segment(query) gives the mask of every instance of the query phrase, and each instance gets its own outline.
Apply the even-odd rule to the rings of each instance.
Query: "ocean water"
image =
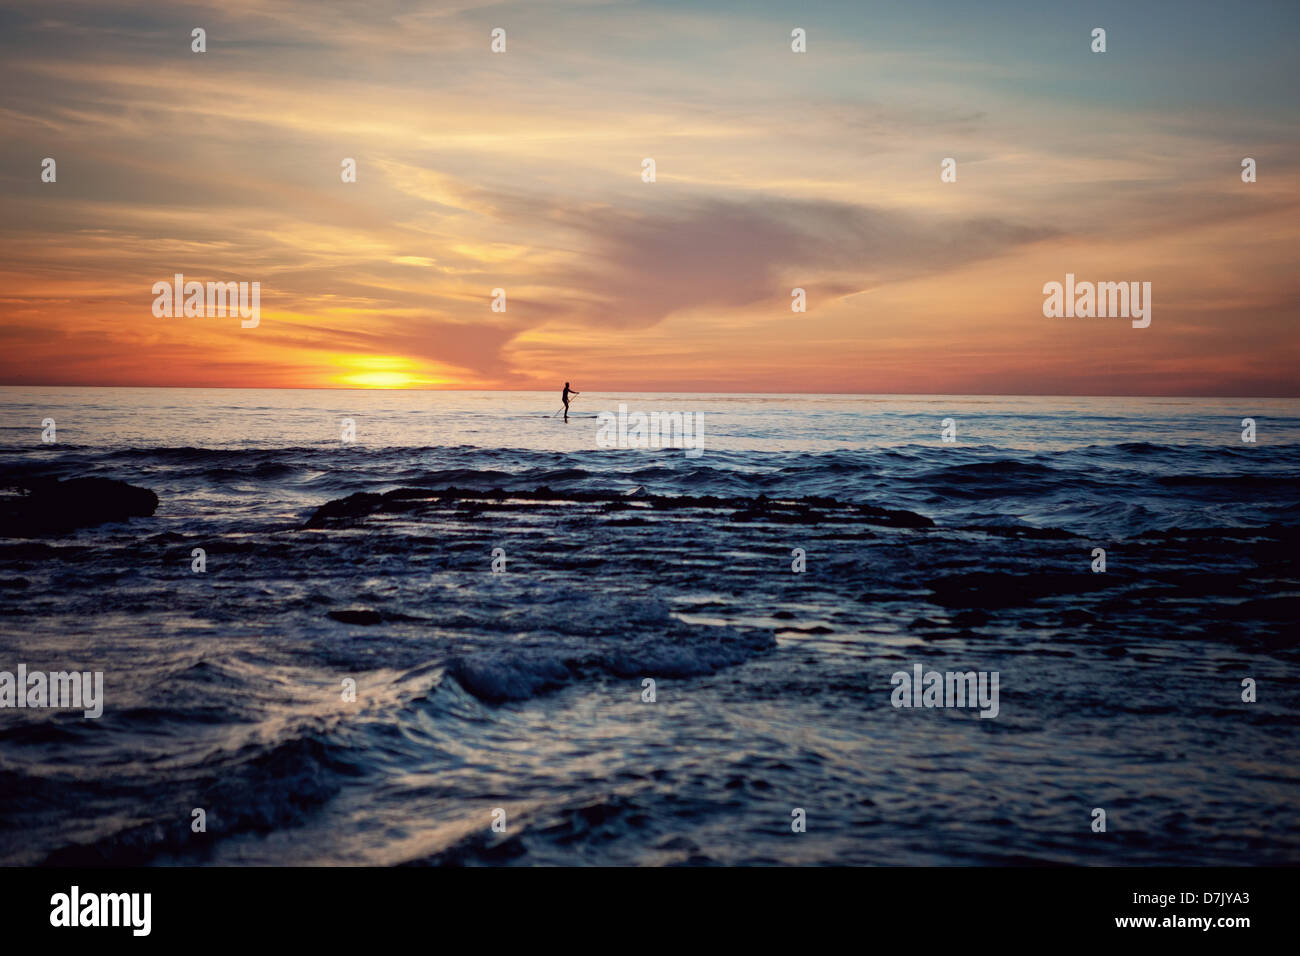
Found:
[[[0,669],[103,671],[106,703],[100,720],[61,710],[0,710],[0,864],[1107,864],[1300,864],[1300,662],[1296,624],[1300,603],[1300,401],[1288,400],[581,394],[565,424],[553,393],[0,388],[0,480],[8,488],[36,476],[114,478],[157,492],[156,515],[59,534],[0,539]],[[894,708],[891,674],[924,670],[998,672],[999,714],[986,720],[973,708]],[[702,414],[704,451],[598,447],[596,413],[628,409]],[[43,419],[56,420],[57,442],[41,442]],[[1244,417],[1256,420],[1257,442],[1242,442]],[[192,549],[205,549],[206,572],[191,571]],[[1107,572],[1091,572],[1096,547],[1106,549]],[[1106,810],[1107,832],[1092,832],[1094,808]],[[943,419],[953,419],[957,441],[940,441]],[[342,419],[355,422],[356,441],[341,442]],[[206,811],[206,833],[191,829],[194,809]],[[1241,701],[1245,678],[1256,682],[1257,701]]]

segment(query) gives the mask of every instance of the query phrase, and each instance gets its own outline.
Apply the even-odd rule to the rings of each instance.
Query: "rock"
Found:
[[[372,609],[342,609],[328,611],[329,617],[342,623],[360,625],[371,625],[381,623],[383,618],[380,613]]]
[[[0,497],[0,536],[28,537],[67,532],[75,529],[154,515],[158,504],[157,495],[151,490],[133,486],[121,481],[98,477],[84,477],[60,480],[53,478],[26,478],[17,487],[24,494]]]
[[[992,610],[1024,606],[1037,599],[1082,595],[1121,585],[1124,581],[1119,573],[1104,574],[1049,572],[1022,574],[978,571],[952,574],[937,578],[928,585],[932,593],[931,602],[941,606],[951,608]]]
[[[306,528],[326,527],[333,522],[359,519],[377,510],[384,501],[384,496],[372,493],[355,493],[343,499],[332,500],[321,506],[309,517],[304,526]]]
[[[913,512],[840,501],[833,498],[813,496],[777,500],[762,494],[754,498],[682,495],[656,495],[639,485],[623,492],[570,490],[556,491],[543,486],[531,490],[495,488],[489,491],[457,488],[397,488],[381,494],[361,492],[323,504],[302,524],[304,529],[356,527],[373,514],[398,514],[410,517],[453,511],[466,516],[475,515],[490,502],[498,510],[518,507],[517,502],[600,504],[608,511],[630,507],[679,512],[694,509],[732,509],[731,521],[758,520],[796,524],[851,523],[909,529],[926,529],[934,527],[933,519]]]

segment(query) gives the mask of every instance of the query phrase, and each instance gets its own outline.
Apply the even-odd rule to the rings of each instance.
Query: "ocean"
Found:
[[[115,523],[0,538],[0,669],[103,672],[103,716],[53,709],[0,709],[0,864],[426,865],[984,864],[1247,865],[1300,863],[1300,567],[1300,400],[945,396],[580,394],[566,424],[557,392],[1,388],[0,482],[9,489],[38,478],[108,477],[157,493],[156,513]],[[895,674],[923,671],[998,674],[996,717],[969,706],[896,707]],[[698,414],[704,448],[600,447],[601,411]]]

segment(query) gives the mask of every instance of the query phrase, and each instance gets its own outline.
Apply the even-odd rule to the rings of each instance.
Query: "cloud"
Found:
[[[592,299],[574,312],[615,326],[652,324],[683,308],[744,306],[765,300],[787,302],[792,285],[838,290],[845,295],[894,281],[937,273],[978,260],[1003,255],[1017,247],[1058,235],[1055,229],[985,218],[962,220],[842,203],[769,198],[725,200],[698,197],[632,212],[605,207],[554,211],[554,218],[577,235],[587,253],[572,264],[573,271],[560,284],[581,288]]]

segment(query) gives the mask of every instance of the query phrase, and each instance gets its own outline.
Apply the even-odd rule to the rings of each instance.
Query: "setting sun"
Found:
[[[381,372],[363,372],[345,376],[339,379],[340,384],[358,387],[375,388],[403,388],[411,386],[414,382],[411,376],[402,372]]]
[[[437,384],[429,378],[415,375],[415,363],[403,357],[393,356],[346,355],[338,357],[337,364],[347,370],[332,379],[331,384],[344,387],[387,389],[396,389]]]

